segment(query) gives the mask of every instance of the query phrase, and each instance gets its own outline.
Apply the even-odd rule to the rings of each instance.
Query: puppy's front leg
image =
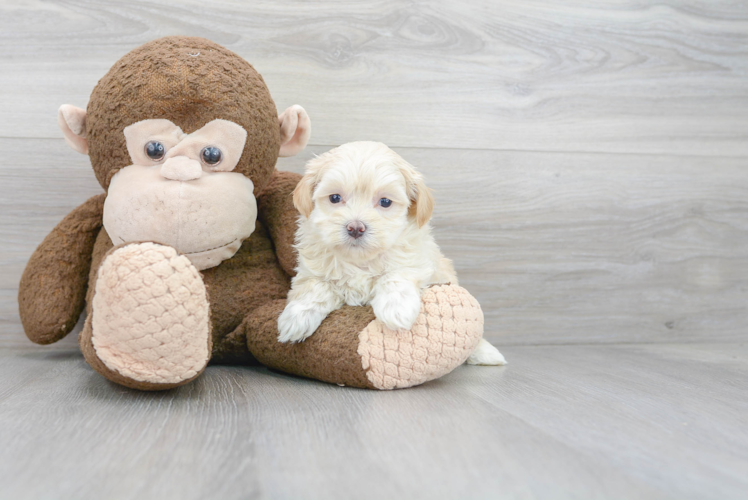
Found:
[[[343,303],[342,299],[336,294],[328,283],[314,279],[309,279],[299,283],[294,283],[294,287],[289,293],[287,305],[278,320],[279,342],[300,342],[313,334],[329,313],[341,307]]]
[[[421,304],[420,291],[412,281],[398,277],[381,279],[377,286],[375,296],[370,302],[375,315],[389,330],[409,329],[413,326],[420,312]]]

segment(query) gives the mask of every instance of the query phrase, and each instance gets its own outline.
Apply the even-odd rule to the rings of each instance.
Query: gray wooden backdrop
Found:
[[[263,74],[280,110],[296,102],[306,107],[313,121],[312,146],[298,158],[280,161],[279,168],[299,171],[310,155],[352,140],[379,140],[391,146],[423,171],[438,197],[434,222],[439,243],[456,264],[462,283],[478,297],[487,315],[487,337],[496,342],[511,343],[730,340],[746,335],[748,287],[748,2],[620,2],[594,6],[588,2],[535,2],[521,1],[359,2],[180,2],[178,7],[149,2],[6,2],[0,11],[0,111],[0,149],[5,152],[0,193],[2,318],[14,339],[20,335],[13,296],[25,260],[44,236],[71,208],[100,191],[86,158],[65,148],[54,115],[62,102],[84,106],[95,83],[123,53],[160,35],[187,34],[208,37],[245,57]]]
[[[505,376],[489,383],[490,371],[465,371],[428,389],[403,393],[390,400],[349,392],[347,397],[396,412],[399,404],[421,419],[430,407],[466,407],[488,412],[456,454],[464,458],[484,444],[477,435],[503,443],[531,435],[530,448],[493,446],[508,455],[494,469],[506,482],[468,491],[469,481],[448,483],[441,492],[507,492],[518,497],[575,491],[573,477],[587,483],[588,498],[660,496],[667,491],[686,497],[738,498],[748,473],[745,450],[702,448],[747,434],[738,416],[745,411],[746,342],[748,330],[748,2],[713,0],[618,0],[609,2],[530,0],[334,1],[34,1],[0,1],[0,331],[0,346],[7,371],[0,383],[0,404],[15,405],[2,421],[5,429],[27,433],[25,407],[47,412],[37,393],[64,409],[66,401],[84,399],[114,430],[117,411],[126,412],[129,426],[148,425],[150,410],[168,421],[171,403],[119,391],[94,377],[75,353],[74,338],[46,348],[29,346],[18,320],[16,294],[21,271],[34,248],[66,213],[99,190],[87,159],[66,148],[56,124],[56,109],[64,102],[84,107],[95,83],[122,54],[159,36],[181,34],[207,37],[242,55],[262,73],[280,110],[295,103],[305,106],[313,121],[311,145],[297,158],[279,160],[278,168],[299,171],[310,156],[354,139],[386,142],[423,172],[436,193],[435,232],[443,251],[454,260],[462,284],[479,299],[486,314],[486,337],[509,355]],[[326,393],[326,386],[249,371],[264,380],[278,416],[291,427],[284,397]],[[201,384],[171,397],[212,392],[213,397],[250,397],[236,387],[245,372],[216,367]],[[669,441],[653,455],[641,451],[660,435],[649,423],[688,420],[673,409],[704,418],[696,435],[679,426],[666,430],[693,447],[686,454]],[[632,431],[612,444],[587,432],[596,426],[584,418],[594,414],[614,428]],[[658,406],[659,396],[642,394],[649,380],[668,380],[671,405]],[[14,434],[16,449],[47,445],[62,462],[66,452],[47,438],[21,440]],[[561,377],[575,393],[564,395],[561,385],[546,386],[546,378],[587,361],[589,367]],[[429,429],[408,428],[368,436],[376,442],[386,435],[430,437]],[[639,369],[596,380],[621,357]],[[297,490],[282,479],[264,491],[330,493],[330,489]],[[677,455],[685,461],[656,473],[646,465]],[[429,444],[411,459],[447,455],[439,442]],[[382,475],[368,492],[402,493]],[[559,401],[578,401],[587,414],[559,410]],[[526,475],[537,478],[549,474],[535,489],[518,486]],[[356,463],[375,467],[390,455],[383,452]],[[581,454],[563,469],[564,445]],[[483,451],[473,454],[477,469],[491,463]],[[484,384],[466,396],[454,386]],[[288,442],[287,454],[308,453]],[[357,458],[374,452],[359,443]],[[209,444],[198,440],[190,450],[196,453]],[[358,429],[347,438],[368,442]],[[61,425],[51,415],[38,425]],[[73,498],[84,491],[65,483]],[[629,450],[611,463],[611,451]],[[189,413],[174,402],[179,420]],[[80,438],[71,419],[64,428]],[[237,471],[256,470],[240,460]],[[634,468],[617,477],[616,466]],[[36,378],[35,372],[66,374]],[[518,408],[522,397],[535,406]],[[416,477],[435,479],[419,468]],[[543,490],[554,481],[563,488]],[[407,491],[407,479],[394,482]],[[467,479],[471,470],[457,468]],[[623,344],[640,345],[631,352]]]

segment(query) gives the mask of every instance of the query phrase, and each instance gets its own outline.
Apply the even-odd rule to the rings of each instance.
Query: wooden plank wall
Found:
[[[67,149],[56,126],[56,110],[63,102],[84,106],[96,81],[128,50],[156,37],[179,34],[209,37],[245,57],[263,74],[280,109],[298,102],[309,111],[314,124],[311,146],[297,158],[280,160],[279,168],[299,171],[310,156],[351,140],[382,140],[422,170],[438,195],[434,228],[445,253],[454,259],[462,283],[478,297],[487,315],[486,336],[497,344],[732,341],[746,339],[748,277],[748,2],[622,0],[601,3],[536,1],[306,2],[182,1],[175,7],[153,1],[55,1],[0,4],[0,147],[6,159],[0,165],[0,340],[7,345],[25,342],[18,318],[15,295],[22,268],[35,247],[66,212],[100,190],[85,158]]]

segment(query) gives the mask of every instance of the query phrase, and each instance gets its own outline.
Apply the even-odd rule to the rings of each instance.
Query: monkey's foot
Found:
[[[482,338],[484,318],[479,303],[465,289],[455,285],[437,285],[423,291],[421,311],[414,326],[409,330],[391,331],[378,320],[372,321],[359,335],[358,351],[368,380],[376,389],[392,389],[410,387],[441,377],[466,361]]]
[[[162,390],[185,384],[198,376],[205,368],[210,358],[211,344],[208,297],[205,286],[199,273],[186,257],[178,254],[174,248],[153,243],[136,243],[115,248],[107,255],[99,268],[91,310],[80,340],[84,355],[91,366],[108,379],[126,386],[146,390]]]
[[[252,355],[263,364],[282,371],[341,385],[373,389],[393,389],[415,386],[445,375],[463,363],[480,342],[483,331],[483,315],[477,301],[464,289],[455,285],[437,285],[423,291],[421,310],[414,326],[409,330],[388,330],[375,316],[371,307],[344,306],[328,315],[314,334],[303,342],[290,344],[278,342],[278,318],[286,304],[286,300],[276,300],[262,307],[246,318],[241,327]]]

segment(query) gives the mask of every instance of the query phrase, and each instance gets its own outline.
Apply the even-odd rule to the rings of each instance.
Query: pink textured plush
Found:
[[[108,368],[134,380],[151,383],[175,383],[195,377],[208,363],[210,352],[209,306],[205,287],[199,274],[187,257],[180,255],[171,247],[150,243],[138,243],[120,247],[107,256],[100,268],[93,302],[91,323],[93,331],[92,343],[99,358]]]
[[[368,379],[377,389],[391,389],[411,387],[439,377],[449,372],[455,366],[465,361],[482,338],[484,320],[480,304],[464,289],[455,285],[438,285],[424,290],[422,297],[422,309],[416,323],[410,331],[393,331],[388,329],[377,320],[373,321],[360,333],[358,352]]]

